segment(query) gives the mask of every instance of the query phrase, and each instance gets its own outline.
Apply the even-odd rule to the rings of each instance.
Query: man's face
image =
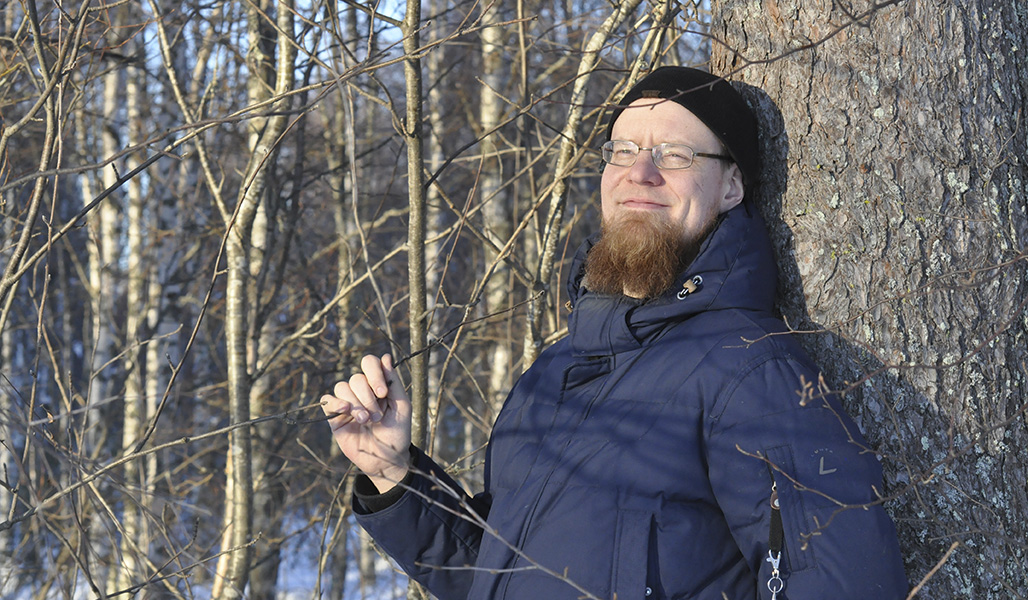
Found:
[[[601,195],[604,224],[609,226],[625,215],[662,220],[680,229],[684,241],[691,243],[706,231],[717,216],[740,203],[744,193],[741,174],[736,164],[725,169],[718,159],[697,157],[689,168],[681,170],[661,170],[654,165],[649,151],[641,151],[635,163],[629,167],[606,165],[602,174]],[[672,101],[640,98],[622,112],[613,126],[612,139],[632,141],[641,147],[649,148],[662,143],[686,144],[698,152],[719,154],[721,145],[714,133],[687,109]]]

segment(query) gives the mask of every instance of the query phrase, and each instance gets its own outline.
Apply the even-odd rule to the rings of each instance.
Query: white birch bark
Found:
[[[88,313],[91,318],[89,336],[84,339],[88,381],[86,394],[82,444],[84,453],[98,459],[110,425],[111,407],[105,404],[114,391],[110,386],[116,370],[112,360],[118,349],[114,306],[125,285],[119,279],[118,263],[118,208],[123,196],[118,189],[102,203],[87,218],[88,241],[87,246],[90,307]],[[114,156],[121,148],[116,123],[122,100],[123,80],[121,70],[113,69],[103,77],[103,93],[101,118],[89,134],[100,140],[100,156]],[[85,511],[83,519],[93,549],[99,556],[114,556],[118,550],[110,540],[103,516],[90,509]],[[79,178],[83,204],[91,202],[98,193],[90,174],[84,174]],[[113,165],[102,171],[100,182],[103,188],[113,185],[118,178]],[[83,127],[78,131],[80,147],[84,150],[93,146]],[[97,586],[105,586],[111,577],[116,575],[116,568],[101,574]],[[104,497],[109,494],[106,484],[101,483],[96,487]]]
[[[89,232],[88,257],[92,323],[92,337],[88,346],[90,380],[86,403],[90,408],[102,404],[112,392],[110,385],[112,375],[110,363],[115,351],[117,339],[113,306],[123,286],[117,279],[118,241],[119,232],[118,217],[118,204],[123,194],[115,192],[86,219]],[[93,132],[100,138],[101,156],[114,156],[121,148],[113,122],[117,119],[121,100],[119,93],[123,85],[121,71],[113,70],[104,76],[103,120]],[[88,414],[87,447],[94,448],[105,435],[101,409],[91,409]],[[96,189],[89,175],[83,175],[80,179],[84,205],[95,197]],[[102,172],[101,183],[105,189],[116,182],[117,174],[112,166]],[[82,138],[83,147],[88,147],[90,141]]]
[[[445,64],[446,48],[438,48],[426,56],[425,67],[429,86],[427,92],[428,101],[426,106],[428,127],[427,140],[428,168],[433,175],[442,167],[445,158],[444,151],[445,143],[440,134],[445,130],[444,95],[440,78]],[[438,306],[443,269],[440,253],[441,243],[429,243],[426,248],[426,310],[429,317],[429,339],[438,338],[446,324],[444,308]],[[439,452],[445,441],[442,430],[436,427],[440,417],[442,368],[446,361],[439,352],[434,352],[428,366],[428,421],[434,425],[430,428],[430,450],[434,456],[439,456]],[[426,188],[426,240],[438,239],[443,226],[440,193],[436,183]],[[445,14],[448,3],[444,0],[430,0],[427,6],[432,14]],[[437,41],[444,22],[428,29],[429,43]]]
[[[481,32],[482,85],[479,96],[479,122],[483,137],[480,143],[481,153],[481,168],[479,198],[483,205],[484,231],[491,234],[500,248],[505,247],[512,232],[513,213],[510,204],[510,198],[502,188],[503,174],[503,162],[500,157],[499,132],[493,131],[499,127],[503,106],[500,96],[504,83],[504,27],[487,25]],[[498,413],[510,387],[512,353],[509,332],[495,331],[487,347],[487,414],[494,415]],[[486,315],[503,311],[512,300],[510,274],[502,257],[492,250],[487,249],[484,276],[486,277],[484,310]],[[482,19],[483,23],[498,22],[501,18],[495,5],[488,5],[489,11]],[[475,440],[467,439],[468,448],[476,446]],[[506,320],[496,327],[503,328]],[[474,428],[468,428],[468,433],[473,433]]]
[[[231,423],[243,423],[251,418],[251,384],[248,366],[247,339],[250,328],[247,324],[253,225],[265,194],[272,152],[286,126],[286,117],[281,113],[251,122],[251,153],[238,196],[236,212],[227,226],[226,243],[227,279],[226,290],[226,335],[230,415]],[[241,598],[249,578],[253,519],[252,438],[248,428],[238,428],[229,435],[232,460],[233,495],[230,499],[232,517],[227,524],[231,532],[231,553],[225,571],[225,584],[221,597],[229,599]],[[262,53],[262,38],[269,27],[261,21],[267,13],[276,15],[277,34],[273,36],[276,41],[277,63],[273,59],[256,54],[251,57],[251,67],[261,71],[264,64],[278,65],[273,70],[273,91],[279,99],[273,107],[281,109],[289,105],[284,95],[293,88],[296,49],[292,41],[294,8],[292,0],[278,0],[273,13],[269,12],[270,5],[253,6],[247,15],[251,33],[251,52]],[[250,99],[253,104],[269,98],[267,82],[258,76],[251,78]]]
[[[16,498],[13,490],[18,484],[20,474],[15,462],[15,420],[17,413],[13,394],[7,393],[8,381],[0,381],[0,477],[6,485],[0,485],[0,521],[7,520],[16,511]],[[0,530],[0,595],[7,593],[4,582],[9,581],[14,572],[15,564],[12,558],[14,547],[14,529]],[[15,370],[15,335],[13,327],[7,327],[0,318],[0,372],[10,380]],[[15,238],[14,219],[0,219],[0,239],[11,240]],[[13,253],[4,247],[0,252],[0,258],[6,265]],[[0,196],[0,202],[6,202],[5,196]]]
[[[146,292],[147,262],[144,252],[144,236],[147,228],[141,179],[137,177],[129,181],[127,199],[126,313],[124,362],[125,378],[121,440],[122,453],[131,452],[140,435],[146,428],[144,393],[145,387],[143,366],[140,362],[142,350],[139,344],[145,317],[147,296]],[[109,594],[130,588],[133,583],[143,580],[147,542],[144,529],[143,508],[148,504],[144,494],[146,475],[143,460],[135,460],[125,463],[122,496],[122,512],[120,526],[120,562],[115,563],[113,576],[109,578]],[[139,108],[144,101],[140,89],[140,72],[134,68],[127,68],[125,76],[126,135],[129,146],[141,137]]]
[[[4,392],[8,382],[0,382],[0,478],[4,481],[0,488],[0,521],[9,519],[16,510],[16,498],[13,490],[18,485],[20,473],[16,466],[14,451],[15,447],[14,419],[16,414],[11,395]],[[0,530],[0,597],[13,593],[14,576],[16,572],[16,562],[12,559],[15,548],[14,539],[15,529]],[[14,334],[12,328],[0,328],[0,373],[13,373],[14,343]],[[8,234],[13,233],[13,227],[6,220],[0,227],[0,234],[5,239],[11,239]]]

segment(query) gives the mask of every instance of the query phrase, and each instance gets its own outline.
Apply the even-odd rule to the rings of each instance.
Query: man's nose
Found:
[[[630,167],[629,176],[632,181],[649,184],[656,183],[662,180],[662,174],[654,162],[653,158],[652,149],[640,148],[639,154],[636,157],[634,164]]]

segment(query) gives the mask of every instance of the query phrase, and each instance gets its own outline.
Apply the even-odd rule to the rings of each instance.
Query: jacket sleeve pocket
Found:
[[[796,476],[795,462],[790,446],[779,446],[767,450],[767,458],[770,463],[772,477],[775,482],[781,508],[782,523],[784,531],[784,553],[789,572],[798,572],[816,565],[813,548],[803,542],[802,536],[814,529],[813,523],[808,522],[804,505],[804,499],[794,483]]]

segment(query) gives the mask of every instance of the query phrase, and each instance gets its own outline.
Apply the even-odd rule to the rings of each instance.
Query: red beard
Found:
[[[584,284],[591,291],[609,295],[625,295],[642,299],[654,298],[669,290],[696,256],[703,241],[718,221],[714,215],[698,235],[689,238],[680,224],[671,222],[663,218],[642,213],[626,213],[610,222],[605,220],[600,238],[586,256]]]

